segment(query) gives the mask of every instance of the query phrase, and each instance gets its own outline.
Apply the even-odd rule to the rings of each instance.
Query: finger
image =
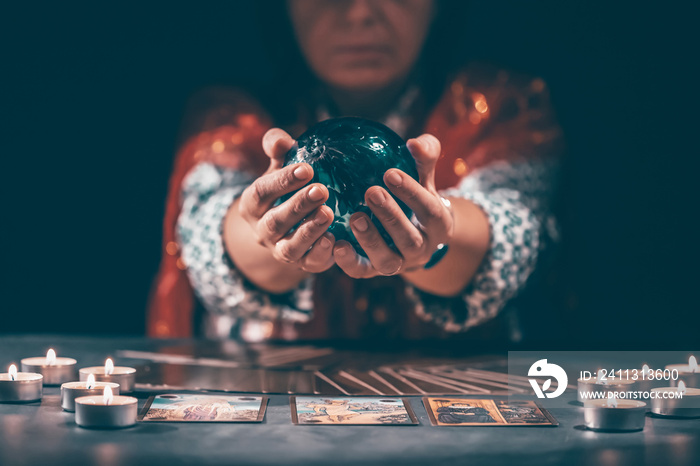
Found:
[[[422,231],[430,238],[435,238],[438,244],[447,234],[451,227],[452,219],[449,211],[436,194],[430,192],[410,176],[398,169],[390,169],[385,173],[384,180],[390,191],[400,199],[413,211],[421,225]]]
[[[290,135],[280,128],[272,128],[265,133],[262,140],[263,149],[266,155],[271,159],[268,171],[276,170],[282,168],[286,153],[294,146],[295,141]]]
[[[324,234],[331,223],[332,216],[332,212],[328,206],[321,206],[292,233],[283,237],[276,242],[273,253],[276,259],[286,262],[298,262],[309,250],[318,239]]]
[[[376,227],[365,213],[356,213],[350,219],[350,225],[357,240],[367,255],[369,260],[376,271],[382,274],[387,275],[395,273],[403,262],[402,257],[395,253],[387,244],[380,234]]]
[[[353,278],[370,278],[377,275],[370,262],[367,258],[358,255],[350,243],[343,241],[336,241],[333,251],[333,256],[337,265],[349,276]]]
[[[327,232],[315,242],[311,248],[301,260],[300,264],[303,270],[313,273],[320,273],[330,268],[334,263],[334,259],[332,253],[335,242],[334,236],[331,233]]]
[[[314,224],[324,229],[310,240],[303,251],[295,260],[299,259],[303,254],[328,226],[333,218],[333,212],[329,207],[321,205],[328,199],[328,192],[326,187],[320,184],[314,184],[296,193],[287,201],[265,213],[258,224],[258,235],[263,244],[275,243],[282,239],[296,225],[308,216],[309,220],[299,227],[304,235],[307,229]],[[318,210],[310,215],[314,209]]]
[[[417,138],[409,139],[406,144],[408,149],[416,161],[417,168],[419,176],[420,183],[430,191],[436,192],[434,179],[436,163],[441,154],[441,145],[438,139],[434,136],[430,134],[423,134]]]
[[[407,259],[413,258],[423,254],[425,239],[423,235],[403,212],[392,196],[381,187],[375,186],[368,189],[365,194],[365,201],[392,239],[403,257]]]
[[[310,165],[303,163],[288,166],[274,172],[266,174],[260,177],[242,193],[240,205],[241,212],[245,219],[257,219],[263,216],[265,212],[269,210],[273,203],[280,197],[302,187],[312,179],[313,175],[313,170]]]

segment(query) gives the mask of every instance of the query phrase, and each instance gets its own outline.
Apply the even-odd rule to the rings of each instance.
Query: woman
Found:
[[[191,334],[193,302],[188,279],[204,306],[209,335],[229,335],[232,323],[245,338],[424,338],[476,328],[483,329],[524,285],[549,237],[548,200],[552,186],[553,156],[559,152],[560,134],[551,114],[543,82],[482,66],[450,68],[445,51],[461,11],[454,4],[424,0],[294,0],[286,2],[287,28],[290,24],[295,42],[298,51],[285,51],[283,80],[263,90],[208,89],[194,98],[186,120],[186,132],[171,183],[165,226],[165,254],[150,307],[149,333],[154,336],[182,336]],[[361,258],[349,244],[326,233],[333,212],[323,204],[329,194],[323,185],[306,185],[314,173],[306,163],[282,168],[284,156],[300,133],[317,121],[346,114],[381,121],[403,137],[419,168],[420,184],[395,168],[383,175],[387,187],[414,210],[422,227],[408,220],[382,187],[371,187],[365,195],[367,204],[391,235],[400,253],[393,252],[380,238],[366,215],[358,213],[351,218],[352,229],[369,258]],[[282,194],[305,187],[278,208],[272,205]],[[284,30],[285,22],[274,16],[270,20],[276,31]],[[303,219],[302,227],[287,235],[290,228]],[[449,245],[442,257],[435,252],[444,244]],[[426,269],[429,259],[439,258],[438,264]]]

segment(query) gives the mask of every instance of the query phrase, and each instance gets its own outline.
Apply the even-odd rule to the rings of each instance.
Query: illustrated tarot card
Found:
[[[423,402],[432,424],[438,426],[502,426],[507,424],[505,420],[498,410],[494,401],[490,399],[473,399],[438,397],[424,397]]]
[[[417,425],[418,421],[408,402],[402,398],[380,397],[346,397],[324,396],[296,396],[290,398],[293,423],[302,425]]]
[[[496,402],[496,406],[508,425],[525,425],[554,426],[558,425],[558,421],[545,409],[540,406],[534,401],[524,400],[520,401],[512,400],[500,400]]]
[[[527,425],[554,426],[558,425],[557,421],[543,408],[533,401],[498,401],[491,399],[479,399],[432,397],[424,397],[423,402],[432,424],[436,426],[523,426]]]
[[[174,394],[153,395],[147,401],[138,419],[145,422],[262,422],[268,402],[268,396],[243,396],[223,394],[219,395],[203,394]]]

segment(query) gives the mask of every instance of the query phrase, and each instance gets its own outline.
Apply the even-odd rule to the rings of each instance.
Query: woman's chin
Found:
[[[378,69],[355,69],[353,70],[336,70],[328,76],[325,81],[333,87],[347,92],[358,93],[369,93],[384,90],[399,79],[394,73],[389,73],[384,70]]]

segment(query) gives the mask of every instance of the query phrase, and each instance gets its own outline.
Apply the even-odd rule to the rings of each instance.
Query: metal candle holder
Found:
[[[664,368],[669,371],[678,370],[678,379],[670,378],[670,385],[674,387],[678,386],[678,382],[683,381],[686,387],[695,388],[700,388],[700,369],[698,366],[696,357],[691,355],[687,364],[678,364],[668,365]]]
[[[75,398],[75,416],[76,424],[85,428],[112,429],[129,427],[135,425],[137,417],[137,399],[133,397],[121,396],[114,396],[109,404],[105,403],[104,396],[87,396]]]
[[[615,381],[609,380],[605,383],[600,383],[597,378],[586,379],[578,378],[578,385],[577,400],[582,403],[591,399],[591,396],[585,396],[583,393],[606,392],[606,398],[609,392],[618,393],[625,393],[631,390],[635,387],[635,383],[633,380],[617,378]]]
[[[651,399],[651,412],[656,415],[661,416],[684,417],[689,418],[700,417],[700,389],[696,388],[686,388],[682,398],[668,397],[669,398],[657,397]],[[652,392],[666,392],[675,394],[679,391],[679,387],[664,387],[652,389]]]
[[[120,387],[121,394],[133,392],[135,384],[136,369],[130,367],[114,366],[112,374],[107,374],[104,366],[93,366],[80,369],[79,373],[80,381],[87,381],[88,375],[93,374],[96,380],[95,381],[117,383]]]
[[[14,367],[13,374],[7,373],[0,374],[0,403],[15,403],[30,402],[42,399],[43,379],[42,374],[22,372],[16,372]]]
[[[74,381],[77,379],[76,366],[77,362],[74,358],[57,357],[53,363],[48,363],[46,357],[34,357],[21,359],[21,366],[22,372],[38,373],[43,375],[43,383],[48,386],[56,386],[66,382]]]
[[[616,405],[611,403],[611,400],[606,399],[584,400],[584,423],[587,428],[596,431],[627,432],[643,430],[645,422],[646,403],[634,400],[618,400]]]
[[[106,386],[109,386],[115,395],[120,395],[120,387],[118,383],[102,382],[95,382],[93,388],[87,388],[87,382],[69,382],[61,385],[61,407],[66,411],[71,412],[75,411],[75,399],[80,397],[95,396],[102,395]]]

